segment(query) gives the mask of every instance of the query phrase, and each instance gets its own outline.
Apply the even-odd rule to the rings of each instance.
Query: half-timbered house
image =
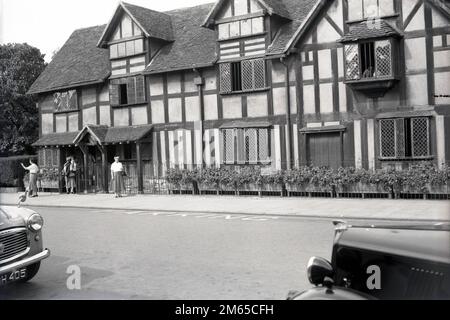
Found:
[[[390,166],[404,168],[417,161],[427,160],[441,166],[450,161],[450,1],[441,0],[219,0],[215,3],[165,12],[159,12],[122,2],[107,25],[99,26],[75,31],[30,90],[29,94],[39,94],[40,138],[35,144],[41,166],[61,168],[65,156],[75,156],[82,168],[82,188],[86,191],[108,191],[109,165],[117,153],[136,174],[136,191],[147,191],[146,180],[163,176],[167,168],[191,168],[201,166],[260,166],[274,170],[310,165],[336,167],[345,166],[373,169]]]

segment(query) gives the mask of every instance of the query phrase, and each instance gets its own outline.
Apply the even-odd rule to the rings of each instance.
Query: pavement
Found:
[[[340,199],[318,198],[239,197],[231,196],[195,196],[173,195],[134,195],[116,199],[110,194],[71,195],[50,193],[42,193],[36,198],[29,198],[23,206],[42,207],[72,208],[109,209],[140,210],[163,212],[178,212],[232,214],[290,216],[295,217],[345,219],[389,220],[426,221],[450,221],[450,200],[399,200],[377,199]],[[0,194],[0,205],[17,205],[20,194]]]

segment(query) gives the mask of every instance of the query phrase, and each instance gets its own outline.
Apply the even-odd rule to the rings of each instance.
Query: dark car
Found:
[[[31,280],[39,271],[41,261],[50,256],[50,251],[43,248],[42,231],[43,219],[37,212],[27,209],[8,206],[0,206],[0,287],[16,282],[25,282]]]
[[[418,225],[352,226],[342,222],[335,222],[336,230],[331,263],[325,259],[316,257],[311,258],[308,264],[308,273],[309,281],[316,287],[305,292],[290,292],[288,300],[342,300],[372,299],[391,300],[414,300],[418,299],[429,300],[435,299],[444,300],[450,299],[450,224],[446,223],[426,224]]]

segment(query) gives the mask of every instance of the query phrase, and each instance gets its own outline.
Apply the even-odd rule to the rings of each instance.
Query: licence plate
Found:
[[[23,268],[6,274],[0,275],[0,287],[4,286],[6,285],[26,278],[26,268]]]

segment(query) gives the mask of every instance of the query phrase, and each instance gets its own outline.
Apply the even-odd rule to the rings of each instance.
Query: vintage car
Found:
[[[40,262],[50,256],[49,249],[43,249],[43,243],[41,231],[44,222],[42,217],[37,213],[31,210],[24,208],[5,206],[0,206],[0,287],[16,282],[25,282],[31,280],[37,273],[40,267]]]
[[[289,295],[287,300],[420,300],[445,300],[450,299],[450,224],[446,223],[425,224],[417,225],[352,226],[342,221],[334,222],[336,228],[332,258],[332,262],[316,257],[311,258],[308,264],[307,272],[310,283],[316,287],[304,292],[293,291]]]

